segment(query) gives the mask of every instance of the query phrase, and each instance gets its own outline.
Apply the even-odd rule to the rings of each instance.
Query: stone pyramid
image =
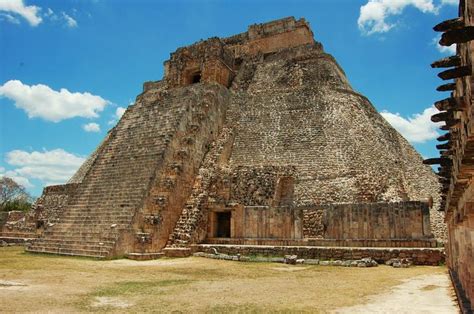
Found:
[[[255,240],[302,244],[309,239],[319,239],[318,245],[325,245],[329,230],[334,230],[335,212],[358,211],[349,221],[383,221],[371,214],[388,213],[394,227],[386,226],[387,233],[369,225],[358,231],[357,241],[386,239],[397,240],[429,239],[432,232],[441,237],[443,230],[438,226],[442,218],[436,209],[439,203],[437,178],[430,167],[422,164],[422,158],[399,133],[389,125],[366,98],[352,89],[343,71],[332,56],[324,52],[322,45],[316,41],[307,21],[290,18],[250,26],[247,32],[226,38],[211,38],[177,50],[165,64],[165,74],[163,80],[144,83],[144,91],[66,186],[47,187],[36,205],[36,211],[42,213],[42,237],[29,247],[28,251],[99,257],[128,256],[139,258],[158,256],[165,249],[175,253],[214,238],[226,239],[231,243]],[[428,214],[423,204],[431,198],[433,205],[431,211],[431,232],[419,218]],[[413,229],[418,222],[425,229],[421,233]],[[359,212],[371,208],[363,218]],[[346,242],[336,242],[347,245],[347,232],[343,231]]]

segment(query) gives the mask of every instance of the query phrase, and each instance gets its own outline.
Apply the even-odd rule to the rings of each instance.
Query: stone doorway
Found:
[[[231,236],[231,213],[230,211],[228,212],[219,212],[215,213],[216,215],[216,220],[215,237],[220,238],[230,238]]]
[[[191,84],[195,84],[200,82],[201,80],[201,72],[196,72],[191,75]]]

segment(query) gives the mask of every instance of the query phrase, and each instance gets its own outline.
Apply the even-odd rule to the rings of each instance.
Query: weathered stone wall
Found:
[[[5,237],[34,238],[41,235],[43,232],[57,223],[69,199],[76,191],[78,184],[64,184],[45,187],[40,198],[37,199],[28,212],[13,211],[7,213],[7,218],[3,226],[3,228],[0,223],[0,236]]]
[[[33,233],[35,229],[34,230],[34,225],[30,226],[26,221],[28,213],[21,211],[11,211],[7,212],[2,212],[0,215],[0,237],[11,237],[17,235],[24,235],[28,233]]]
[[[419,202],[396,202],[398,203],[342,204],[337,204],[324,206],[324,212],[322,221],[324,226],[324,239],[373,239],[386,240],[405,239],[410,240],[423,239],[427,239],[431,237],[428,204]]]
[[[292,177],[294,171],[294,167],[276,166],[272,166],[268,165],[255,167],[239,166],[231,169],[229,174],[223,173],[217,179],[215,183],[214,188],[210,190],[210,195],[215,197],[216,202],[235,203],[251,206],[279,205],[274,203],[280,178],[285,177]],[[224,193],[228,191],[227,195]],[[291,205],[293,200],[291,200]]]
[[[472,160],[474,156],[474,121],[473,117],[474,103],[473,83],[474,47],[474,1],[462,0],[459,3],[459,18],[445,21],[435,26],[434,31],[442,32],[440,44],[445,46],[456,45],[456,55],[434,62],[431,67],[438,68],[447,68],[438,73],[439,77],[447,82],[437,88],[438,91],[451,91],[450,97],[438,101],[434,104],[441,112],[433,116],[432,120],[436,122],[444,122],[442,129],[449,132],[438,138],[442,143],[436,147],[440,149],[440,158],[427,160],[428,164],[440,164],[439,175],[443,193],[442,198],[442,208],[446,213],[446,221],[448,226],[447,263],[454,281],[461,307],[464,313],[472,313],[474,309],[474,189]]]
[[[8,212],[0,212],[0,231],[6,222],[8,217]]]
[[[32,208],[37,222],[37,228],[47,228],[60,221],[60,218],[71,197],[73,197],[77,190],[80,184],[78,183],[70,183],[62,185],[54,185],[45,187],[41,196],[35,203]]]
[[[303,238],[315,238],[320,239],[324,238],[324,225],[323,223],[324,209],[320,208],[316,208],[310,205],[301,207],[302,211],[303,219]]]
[[[204,42],[199,42],[187,47],[180,48],[174,53],[172,53],[169,61],[165,62],[165,74],[164,78],[169,87],[180,87],[190,85],[194,83],[195,76],[199,78],[199,82],[215,82],[227,87],[233,75],[233,69],[234,59],[230,52],[220,38],[211,38]],[[150,87],[149,83],[146,87]]]
[[[233,53],[236,59],[255,55],[259,53],[269,53],[277,51],[281,49],[314,43],[313,34],[308,24],[304,19],[296,20],[292,17],[274,21],[267,23],[251,25],[245,33],[222,39]]]
[[[439,224],[439,201],[437,180],[430,168],[421,164],[422,158],[376,111],[367,99],[352,90],[343,71],[332,56],[324,53],[320,43],[285,39],[278,42],[285,47],[255,45],[255,51],[251,52],[248,47],[255,40],[266,40],[277,34],[288,34],[298,29],[303,30],[307,27],[303,20],[296,23],[290,19],[267,25],[256,27],[254,32],[243,33],[222,40],[236,55],[235,71],[236,75],[231,87],[232,96],[227,116],[226,124],[235,134],[228,164],[222,165],[210,186],[201,207],[210,207],[218,211],[235,204],[259,206],[279,206],[275,203],[278,177],[291,176],[294,190],[288,206],[302,206],[311,204],[389,202],[396,202],[412,200],[426,201],[431,197],[434,201],[432,228],[438,239],[442,240],[444,235],[443,225]],[[303,224],[305,236],[323,237],[322,212],[316,213],[306,210],[305,215],[312,224]],[[188,230],[185,234],[175,236],[178,242],[189,237]]]
[[[253,238],[270,239],[274,238],[283,239],[302,239],[302,225],[300,211],[289,207],[250,206],[241,206],[232,212],[232,226],[235,230],[231,236],[237,238]]]
[[[430,167],[423,165],[421,156],[379,114],[366,98],[353,91],[339,66],[333,59],[323,52],[321,46],[316,44],[286,49],[263,58],[245,58],[233,83],[233,94],[228,114],[228,122],[234,124],[236,136],[230,162],[232,168],[243,165],[256,167],[264,165],[293,166],[297,169],[295,176],[295,205],[342,203],[392,202],[412,200],[423,201],[433,198],[435,203],[432,213],[434,218],[438,217],[439,199],[439,184]],[[432,221],[435,234],[442,238],[443,230],[438,231],[439,218]]]
[[[412,242],[433,239],[430,229],[429,212],[428,204],[419,202],[397,202],[395,203],[368,203],[348,204],[310,205],[295,207],[248,206],[236,205],[230,208],[232,220],[231,227],[231,238],[254,239],[272,239],[297,240],[307,239],[338,240],[326,242],[320,240],[320,245],[330,244],[349,245],[355,241],[383,241],[386,246],[395,246],[387,243],[399,241]],[[213,238],[212,227],[208,234],[208,238]],[[427,241],[426,245],[431,247],[431,242]]]
[[[239,254],[244,256],[257,255],[272,257],[282,257],[286,255],[297,255],[298,258],[328,260],[352,260],[370,257],[380,263],[383,263],[393,258],[412,258],[414,265],[431,265],[436,266],[444,263],[445,257],[443,249],[429,248],[348,248],[324,247],[286,246],[268,246],[262,245],[258,246],[246,245],[224,245],[202,244],[192,246],[193,252],[199,252],[214,253],[214,249],[223,254],[235,255]]]

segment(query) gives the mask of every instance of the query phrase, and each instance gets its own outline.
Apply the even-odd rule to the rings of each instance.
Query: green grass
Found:
[[[106,287],[100,288],[95,291],[90,295],[95,296],[104,296],[111,297],[115,296],[134,295],[152,295],[165,290],[161,288],[165,288],[175,286],[180,286],[188,284],[192,282],[191,280],[177,279],[179,280],[170,280],[148,281],[127,281],[115,283]]]

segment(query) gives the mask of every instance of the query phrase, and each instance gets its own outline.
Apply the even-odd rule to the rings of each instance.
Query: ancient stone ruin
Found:
[[[448,131],[437,139],[441,142],[437,147],[440,151],[440,157],[426,160],[426,164],[439,164],[438,173],[442,187],[442,204],[441,209],[445,211],[448,228],[447,263],[464,313],[472,313],[474,309],[474,185],[473,181],[474,167],[474,121],[472,117],[473,108],[474,86],[473,74],[474,56],[474,2],[461,0],[459,7],[459,17],[451,20],[445,21],[435,26],[434,30],[442,33],[440,44],[446,46],[457,44],[457,54],[434,62],[431,67],[438,68],[448,68],[437,74],[441,79],[449,81],[438,87],[437,91],[450,92],[450,96],[435,103],[436,108],[441,112],[431,117],[434,122],[443,121],[445,125],[440,129]]]
[[[342,69],[314,38],[307,21],[291,17],[249,27],[247,32],[226,38],[211,38],[176,50],[165,64],[164,78],[160,81],[144,83],[144,90],[95,151],[66,185],[46,188],[34,210],[42,214],[39,237],[27,250],[33,252],[100,257],[127,256],[138,259],[153,258],[161,255],[186,256],[197,250],[206,250],[203,245],[214,246],[225,245],[260,250],[271,246],[278,252],[292,254],[305,248],[308,255],[327,254],[325,247],[342,247],[332,253],[344,255],[347,247],[359,247],[358,255],[372,252],[381,258],[396,258],[399,246],[421,257],[418,263],[435,264],[442,258],[435,238],[443,240],[443,218],[437,210],[440,202],[437,178],[429,166],[423,165],[421,156],[379,114],[367,99],[352,89]]]

